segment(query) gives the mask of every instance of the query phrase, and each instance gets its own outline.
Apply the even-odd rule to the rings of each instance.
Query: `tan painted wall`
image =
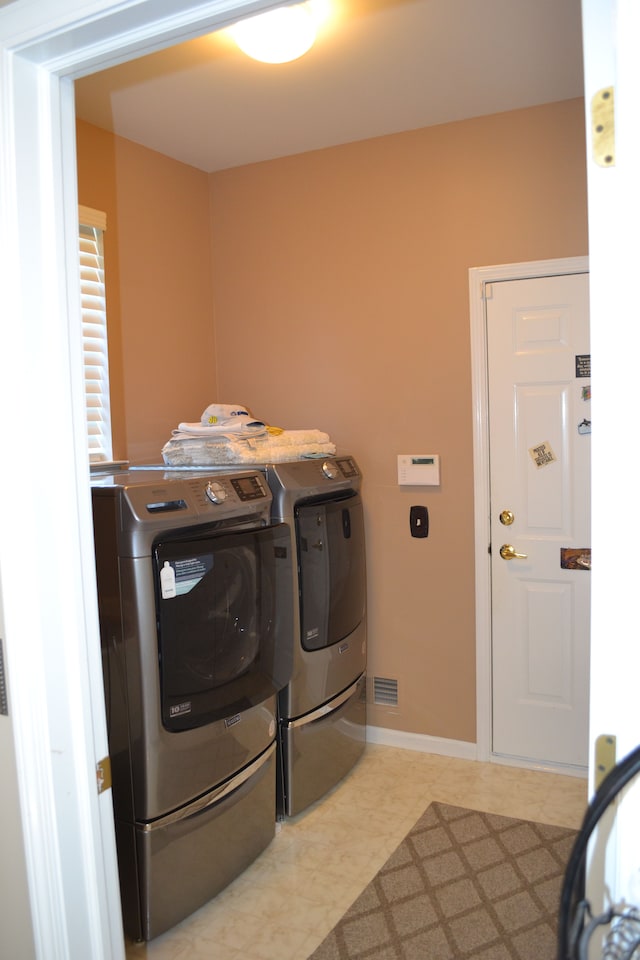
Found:
[[[582,102],[578,100],[401,134],[212,174],[213,269],[220,400],[247,404],[255,415],[286,428],[317,427],[328,431],[341,450],[353,453],[363,469],[368,544],[369,674],[398,679],[400,708],[370,707],[371,724],[464,741],[475,741],[475,666],[472,417],[468,285],[469,267],[587,254],[585,155]],[[397,487],[397,453],[439,453],[443,482],[438,489]],[[408,520],[411,504],[427,504],[432,526],[428,540],[411,539]]]
[[[587,254],[585,149],[582,101],[576,100],[342,146],[206,176],[133,144],[81,124],[79,139],[80,203],[105,208],[118,229],[107,269],[119,271],[119,334],[111,374],[121,381],[127,455],[134,460],[154,460],[176,421],[196,418],[211,400],[247,404],[255,415],[286,428],[317,427],[329,432],[341,451],[354,453],[363,470],[368,552],[370,674],[399,680],[399,709],[369,706],[371,724],[456,740],[475,741],[475,666],[473,536],[473,469],[468,286],[469,267]],[[397,453],[440,453],[443,479],[439,488],[398,488],[396,466]],[[409,506],[427,504],[432,522],[428,540],[413,540],[408,533]],[[136,232],[143,228],[145,257],[135,268]],[[94,167],[94,145],[107,147],[103,168]],[[211,237],[211,266],[197,259]]]
[[[107,212],[105,247],[110,373],[113,412],[114,456],[137,462],[159,462],[161,448],[179,421],[195,419],[216,394],[208,177],[203,172],[80,121],[77,126],[79,203]]]

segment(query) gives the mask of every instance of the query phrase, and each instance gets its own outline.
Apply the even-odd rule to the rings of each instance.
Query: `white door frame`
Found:
[[[477,760],[515,765],[515,761],[496,756],[492,750],[491,608],[490,503],[487,340],[485,298],[485,285],[491,282],[583,273],[589,269],[587,256],[489,266],[469,269],[470,320],[472,371],[474,470],[476,628],[476,688]],[[576,774],[575,769],[553,764],[545,768],[556,772]],[[518,760],[518,765],[539,769],[543,768],[542,764]]]
[[[0,905],[0,917],[9,929],[31,919],[29,954],[53,960],[90,956],[95,960],[116,960],[124,955],[116,862],[111,791],[99,792],[96,765],[108,752],[102,683],[84,403],[77,252],[77,186],[73,79],[214,29],[246,14],[277,5],[275,0],[31,0],[0,6],[0,318],[0,431],[10,442],[11,465],[0,472],[0,579],[5,676],[8,688],[8,715],[0,714],[0,743],[12,739],[16,766],[2,762],[2,777],[15,779],[22,823],[5,816],[0,820],[0,836],[22,836],[29,904],[21,894],[18,912],[5,897]]]

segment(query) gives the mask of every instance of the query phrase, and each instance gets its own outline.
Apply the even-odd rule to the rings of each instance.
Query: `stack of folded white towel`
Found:
[[[196,423],[183,422],[172,432],[172,436],[162,449],[164,463],[171,466],[203,466],[227,464],[251,464],[286,461],[335,455],[336,449],[328,434],[318,430],[286,430],[268,426],[262,421],[253,418],[248,409],[240,405],[220,404],[210,404],[202,413],[200,421]]]

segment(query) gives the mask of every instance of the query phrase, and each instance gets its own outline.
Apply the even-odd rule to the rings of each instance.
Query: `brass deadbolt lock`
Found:
[[[500,514],[499,518],[501,523],[506,526],[513,524],[515,518],[513,513],[509,510],[503,510]]]

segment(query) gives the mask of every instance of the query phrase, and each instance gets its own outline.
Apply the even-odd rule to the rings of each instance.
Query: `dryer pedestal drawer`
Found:
[[[342,694],[305,716],[292,721],[282,720],[279,729],[281,752],[278,773],[278,816],[294,816],[319,799],[340,781],[352,768],[364,751],[366,739],[366,680],[363,674],[355,684]]]

